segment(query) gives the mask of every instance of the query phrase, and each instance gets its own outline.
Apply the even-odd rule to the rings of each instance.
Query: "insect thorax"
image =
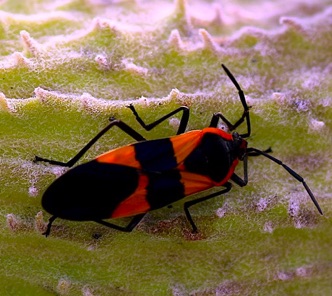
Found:
[[[225,178],[229,173],[229,171],[233,164],[238,158],[238,154],[239,146],[241,143],[237,140],[233,140],[225,139],[217,134],[209,133],[205,133],[200,143],[185,160],[184,163],[186,170],[192,172],[208,176],[215,182],[219,182]]]

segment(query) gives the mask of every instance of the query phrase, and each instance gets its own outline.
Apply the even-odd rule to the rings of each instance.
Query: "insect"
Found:
[[[53,182],[44,193],[42,199],[42,207],[52,215],[47,226],[47,230],[43,233],[46,237],[50,234],[52,223],[57,218],[79,221],[93,221],[117,230],[131,232],[142,219],[147,212],[163,207],[192,194],[203,191],[216,186],[221,187],[219,191],[194,199],[184,202],[184,211],[194,233],[198,230],[189,211],[191,206],[226,193],[231,190],[231,182],[243,187],[248,183],[248,157],[261,155],[281,166],[293,177],[302,184],[321,215],[323,213],[313,194],[302,177],[278,159],[270,155],[271,150],[262,151],[256,148],[248,147],[246,139],[251,135],[251,128],[249,110],[243,91],[234,77],[225,65],[221,65],[225,72],[236,88],[244,110],[241,117],[233,124],[220,112],[213,114],[209,127],[198,130],[185,132],[189,118],[189,110],[187,106],[182,106],[150,124],[146,124],[137,113],[133,105],[128,106],[138,122],[144,129],[148,131],[177,113],[182,112],[177,134],[173,137],[152,140],[148,140],[122,121],[110,117],[110,123],[102,130],[71,159],[67,163],[43,158],[36,156],[34,160],[67,167],[72,167],[98,139],[113,127],[117,127],[137,141],[132,144],[109,151],[88,162],[79,165],[69,170]],[[104,220],[122,217],[133,217],[127,226],[119,226]],[[243,179],[235,173],[235,169],[239,161],[243,161]],[[242,134],[236,133],[235,129],[245,122],[247,131]],[[218,127],[220,119],[226,125],[231,133],[226,132]]]

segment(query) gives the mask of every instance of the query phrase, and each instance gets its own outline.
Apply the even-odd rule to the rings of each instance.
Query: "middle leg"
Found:
[[[189,211],[189,207],[190,207],[196,204],[207,200],[226,193],[230,191],[232,186],[228,181],[227,183],[222,186],[226,187],[226,188],[222,190],[200,198],[186,202],[184,204],[184,209],[187,219],[191,225],[192,227],[193,232],[195,233],[198,231],[197,227],[194,222]]]
[[[162,122],[169,118],[175,114],[180,112],[182,111],[183,113],[181,117],[179,126],[178,130],[176,134],[178,135],[184,133],[188,123],[189,119],[189,108],[185,106],[182,106],[165,115],[159,119],[149,124],[146,124],[141,118],[132,104],[128,105],[130,106],[126,106],[132,111],[137,121],[145,130],[149,131]]]
[[[92,145],[98,141],[108,130],[114,126],[116,126],[133,138],[138,141],[142,141],[146,140],[145,138],[129,126],[122,121],[121,120],[117,120],[113,118],[110,118],[110,123],[83,147],[74,157],[67,162],[63,162],[44,158],[37,156],[35,156],[34,162],[41,162],[39,161],[50,163],[50,164],[62,166],[67,167],[71,167],[90,149]]]

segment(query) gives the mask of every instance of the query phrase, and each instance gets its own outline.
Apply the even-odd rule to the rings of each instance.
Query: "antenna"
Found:
[[[289,167],[288,166],[284,164],[278,159],[270,155],[263,151],[259,150],[255,148],[247,148],[247,152],[250,157],[252,151],[254,156],[256,154],[262,155],[271,160],[279,165],[280,165],[290,174],[297,180],[302,183],[305,189],[309,195],[311,199],[315,205],[320,214],[323,215],[323,213],[316,199],[308,186],[302,177]]]

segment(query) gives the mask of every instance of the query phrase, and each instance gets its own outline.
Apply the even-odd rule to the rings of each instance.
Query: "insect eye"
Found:
[[[229,129],[227,125],[220,121],[217,126],[217,128],[218,128],[228,133],[229,131]]]

